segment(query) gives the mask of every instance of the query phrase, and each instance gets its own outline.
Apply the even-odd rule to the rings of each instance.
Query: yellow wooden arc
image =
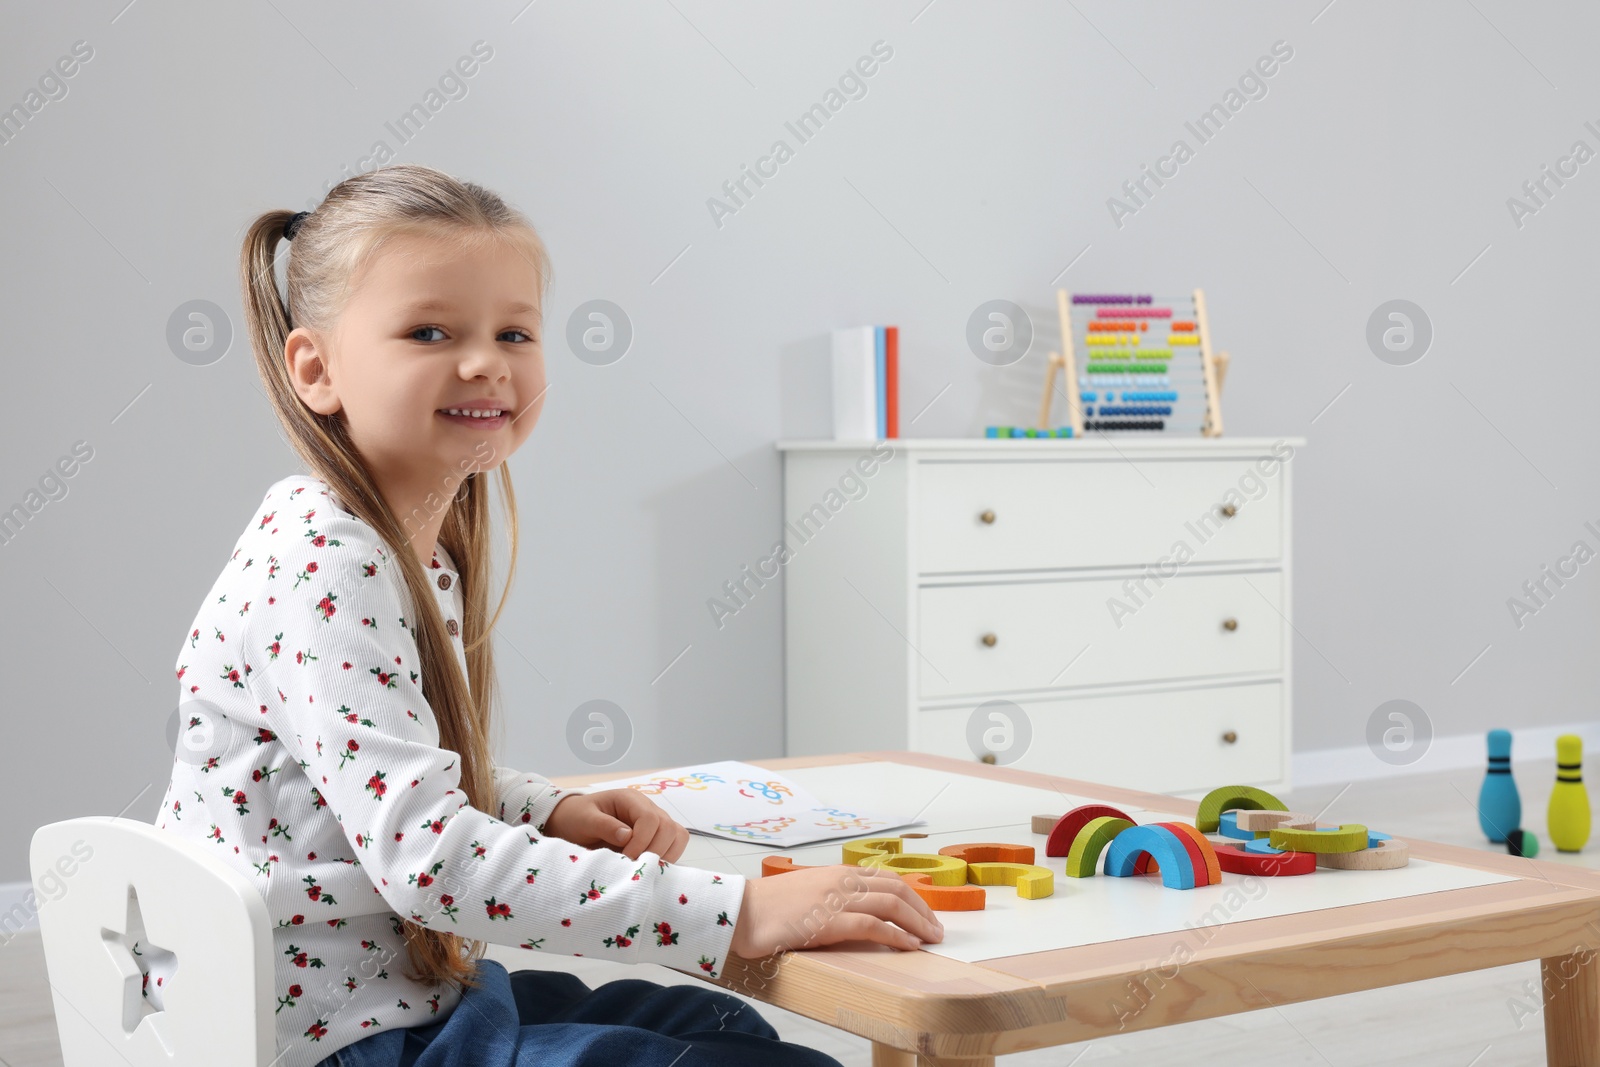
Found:
[[[1006,885],[1014,886],[1019,897],[1026,899],[1039,899],[1053,895],[1053,873],[1049,868],[1032,864],[1005,862],[978,862],[967,864],[969,882],[987,886]]]
[[[968,864],[957,857],[920,853],[870,855],[859,861],[858,865],[865,867],[883,867],[902,874],[912,872],[928,874],[934,886],[960,886],[968,883]]]
[[[902,841],[900,837],[890,837],[863,839],[844,843],[842,847],[843,863],[849,865],[857,865],[870,856],[897,853],[902,852]]]

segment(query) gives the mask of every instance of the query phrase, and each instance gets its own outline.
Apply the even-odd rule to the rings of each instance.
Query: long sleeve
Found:
[[[304,518],[303,536],[288,542],[274,562],[283,579],[270,603],[258,603],[245,617],[245,647],[279,649],[244,676],[270,730],[296,760],[338,822],[362,869],[390,908],[420,924],[475,939],[557,953],[655,963],[716,978],[724,964],[742,902],[744,878],[670,863],[647,851],[637,861],[607,849],[590,850],[541,834],[547,813],[567,794],[539,776],[496,767],[495,784],[501,819],[470,805],[460,787],[458,754],[440,747],[437,723],[423,693],[417,645],[399,591],[404,579],[368,526],[336,507],[325,507]]]
[[[498,816],[501,821],[514,825],[532,826],[538,832],[543,832],[545,822],[557,804],[567,797],[586,794],[584,790],[558,787],[539,774],[496,765],[494,769],[495,790],[498,803]]]

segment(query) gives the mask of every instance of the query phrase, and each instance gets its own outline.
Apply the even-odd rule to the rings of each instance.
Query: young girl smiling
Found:
[[[490,748],[496,690],[490,638],[510,585],[489,612],[489,473],[496,470],[515,569],[518,522],[506,458],[528,439],[546,398],[541,313],[550,272],[547,253],[528,220],[487,189],[417,165],[396,165],[345,180],[311,213],[265,212],[248,229],[241,262],[244,303],[258,369],[283,430],[308,471],[276,481],[253,513],[179,650],[182,736],[157,825],[201,843],[258,885],[275,926],[275,1032],[282,1067],[476,1064],[673,1064],[693,1048],[692,1063],[835,1064],[819,1052],[785,1043],[748,1003],[716,989],[621,979],[592,990],[563,971],[516,971],[481,957],[486,941],[541,952],[655,963],[707,978],[720,979],[730,954],[753,960],[787,949],[864,939],[906,949],[943,935],[934,915],[896,873],[833,864],[760,880],[676,865],[688,832],[636,790],[584,793],[493,763]],[[161,953],[144,956],[146,993],[158,1009],[182,964]],[[273,263],[280,240],[291,240],[285,296],[280,296]]]

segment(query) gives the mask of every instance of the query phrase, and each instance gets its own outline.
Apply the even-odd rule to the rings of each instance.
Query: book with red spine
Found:
[[[886,364],[885,385],[887,410],[886,417],[886,437],[891,438],[899,438],[898,410],[898,327],[889,325],[886,329]]]

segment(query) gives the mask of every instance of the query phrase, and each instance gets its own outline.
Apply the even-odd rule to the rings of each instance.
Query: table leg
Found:
[[[1553,1067],[1600,1067],[1600,957],[1593,949],[1572,955],[1545,958],[1541,962],[1547,1055],[1547,1063]]]
[[[872,1042],[871,1067],[916,1067],[914,1053],[877,1042]]]
[[[873,1041],[871,1067],[994,1067],[994,1057],[964,1058],[956,1059],[921,1057],[914,1053]]]

